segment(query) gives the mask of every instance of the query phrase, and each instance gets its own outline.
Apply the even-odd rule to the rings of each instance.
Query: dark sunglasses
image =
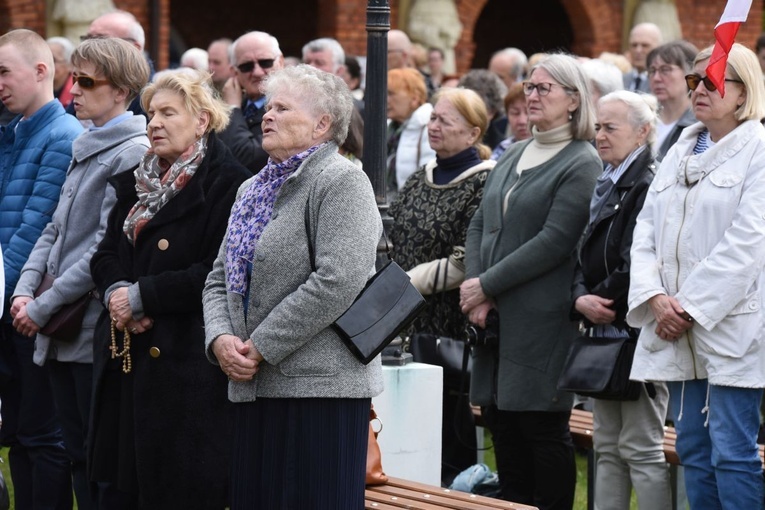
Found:
[[[274,65],[276,59],[259,59],[255,61],[248,61],[240,64],[235,67],[242,73],[245,74],[249,73],[253,71],[256,63],[264,70],[269,69]]]
[[[111,84],[110,80],[101,80],[85,75],[72,75],[72,82],[77,84],[83,89],[88,90],[92,89],[99,85]]]
[[[684,77],[689,90],[692,91],[696,90],[699,84],[703,82],[706,89],[711,92],[714,92],[717,88],[712,81],[708,76],[701,77],[700,75],[696,74],[689,74]],[[743,81],[735,79],[727,79],[727,78],[723,81],[728,82],[744,83]]]

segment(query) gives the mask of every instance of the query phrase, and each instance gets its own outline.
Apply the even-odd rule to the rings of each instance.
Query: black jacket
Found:
[[[130,482],[131,460],[119,450],[120,428],[127,427],[130,446],[138,466],[137,484],[142,508],[221,508],[226,507],[229,481],[230,407],[227,397],[227,379],[220,369],[209,363],[204,352],[204,330],[201,299],[203,287],[222,240],[238,187],[249,175],[217,137],[211,133],[204,159],[186,186],[163,207],[142,229],[133,247],[122,230],[125,217],[137,200],[133,171],[118,174],[109,180],[117,191],[117,202],[110,215],[105,235],[91,261],[93,280],[101,293],[117,281],[139,282],[145,315],[154,319],[153,328],[131,339],[132,372],[126,375],[121,372],[121,359],[110,360],[110,319],[106,310],[101,314],[94,334],[94,363],[92,413],[89,434],[89,462],[92,480],[119,482],[134,491],[136,481]],[[122,348],[122,337],[119,333],[118,344]]]
[[[243,113],[247,103],[246,99],[240,108],[234,108],[231,113],[229,125],[219,135],[220,139],[225,143],[239,162],[250,170],[253,175],[258,173],[266,164],[268,160],[268,154],[262,149],[262,132],[261,123],[265,110],[265,106],[258,109],[253,117],[246,119]]]
[[[613,326],[627,328],[625,319],[628,308],[627,302],[629,285],[630,255],[633,232],[638,214],[641,210],[656,169],[651,150],[647,149],[640,154],[610,191],[606,202],[593,222],[587,226],[581,246],[572,289],[572,303],[571,316],[572,320],[583,320],[586,326],[592,325],[587,319],[576,311],[573,304],[581,296],[591,294],[614,300],[613,309],[617,312]]]

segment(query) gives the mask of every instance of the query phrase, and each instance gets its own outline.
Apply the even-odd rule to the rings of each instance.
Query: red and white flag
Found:
[[[714,30],[715,39],[715,43],[709,63],[706,69],[707,75],[720,92],[722,98],[725,94],[725,73],[727,65],[727,58],[737,33],[741,24],[746,21],[752,2],[752,0],[728,0],[721,18]]]

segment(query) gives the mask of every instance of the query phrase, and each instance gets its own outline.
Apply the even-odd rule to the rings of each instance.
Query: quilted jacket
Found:
[[[4,128],[0,128],[0,241],[4,256],[5,280],[5,296],[12,296],[20,272],[43,229],[50,220],[58,202],[61,190],[71,158],[73,140],[82,132],[82,127],[75,117],[66,114],[61,104],[53,99],[25,121],[19,115]]]

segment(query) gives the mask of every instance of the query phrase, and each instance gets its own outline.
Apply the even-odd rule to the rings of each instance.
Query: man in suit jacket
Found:
[[[255,175],[267,164],[268,156],[261,146],[262,138],[261,123],[265,110],[265,97],[261,89],[262,82],[273,71],[284,67],[284,59],[276,38],[265,32],[252,31],[243,35],[234,42],[231,48],[231,60],[235,75],[227,81],[222,90],[223,100],[233,107],[229,125],[220,134],[220,138],[229,148],[237,159]]]
[[[650,51],[662,44],[662,34],[659,27],[652,23],[641,23],[632,28],[629,39],[629,56],[633,69],[623,75],[625,89],[632,91],[649,93],[649,77],[646,71],[646,57]]]

